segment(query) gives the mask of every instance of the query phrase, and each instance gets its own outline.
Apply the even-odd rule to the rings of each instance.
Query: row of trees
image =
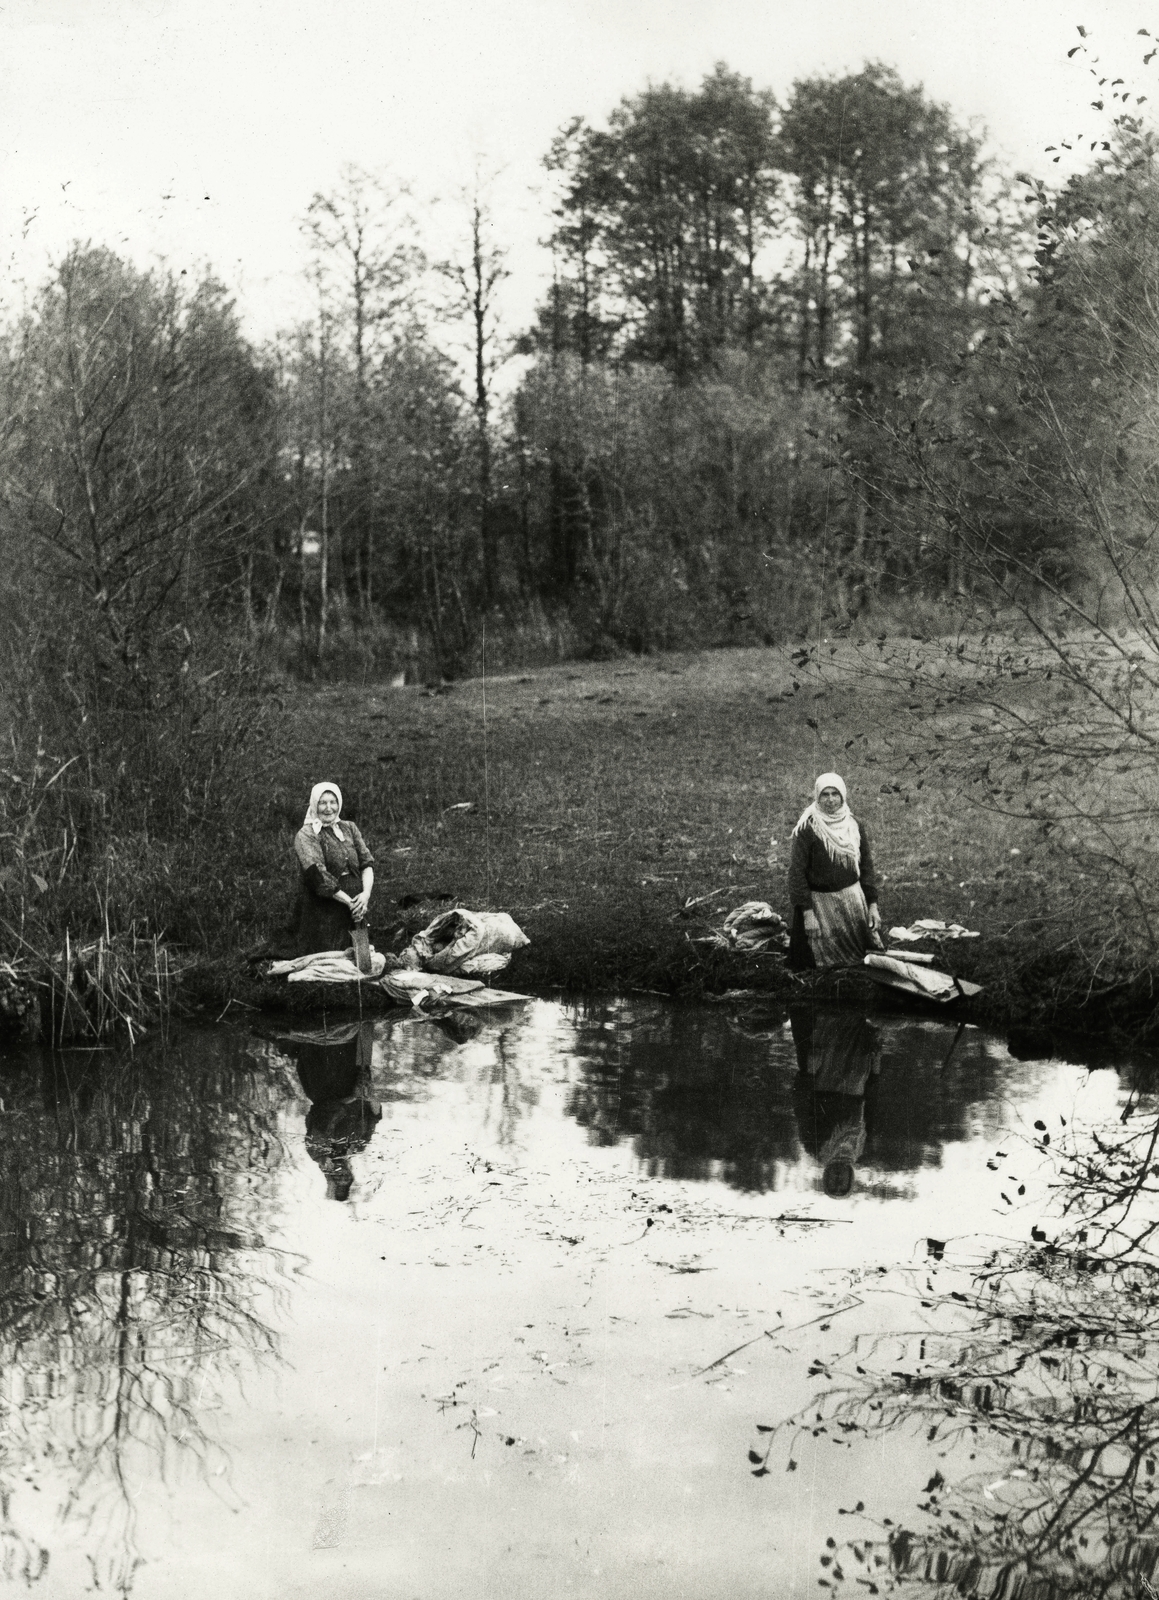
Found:
[[[311,202],[303,223],[316,315],[260,351],[246,342],[219,283],[136,269],[99,248],[76,247],[4,340],[4,479],[14,601],[43,623],[43,597],[28,568],[75,596],[100,643],[85,672],[121,671],[136,689],[181,675],[209,620],[291,644],[305,666],[348,661],[351,648],[427,656],[447,672],[472,660],[481,618],[539,631],[548,650],[767,637],[793,628],[773,598],[819,539],[832,543],[835,568],[865,566],[868,501],[833,476],[836,440],[873,464],[862,416],[974,337],[986,296],[1017,285],[1018,243],[975,138],[888,69],[872,65],[851,78],[800,82],[785,106],[721,66],[694,92],[661,85],[622,103],[601,130],[577,121],[562,132],[546,159],[557,188],[551,287],[532,327],[516,341],[496,316],[506,259],[481,182],[470,192],[459,256],[437,263],[424,256],[406,193],[356,168]],[[496,371],[517,350],[520,362],[499,394]],[[459,329],[469,360],[456,361],[449,328]]]
[[[616,350],[630,358],[659,362],[685,382],[731,349],[762,350],[775,359],[782,379],[800,386],[834,377],[866,387],[880,368],[908,368],[962,331],[961,309],[1010,265],[1008,240],[998,239],[1001,190],[975,136],[890,69],[872,64],[856,76],[799,81],[785,106],[720,65],[696,94],[664,85],[622,103],[602,130],[577,121],[558,137],[547,163],[559,179],[558,225],[552,237],[558,276],[540,324],[540,344],[573,349],[586,362]],[[914,261],[939,261],[937,274],[914,275]]]
[[[884,501],[863,486],[886,472],[876,426],[902,390],[970,345],[993,297],[1020,293],[1032,241],[1005,186],[982,156],[979,138],[889,69],[873,64],[854,76],[798,82],[785,105],[720,65],[695,92],[664,85],[622,102],[602,129],[577,120],[560,132],[545,161],[555,187],[551,285],[531,328],[514,340],[496,315],[506,255],[481,183],[469,194],[459,258],[426,261],[403,194],[352,168],[331,195],[316,196],[305,222],[319,312],[277,345],[280,452],[294,491],[246,577],[246,613],[283,627],[292,618],[314,664],[338,653],[422,649],[442,672],[474,660],[484,616],[499,646],[541,653],[784,637],[798,625],[808,557],[821,554],[835,577],[830,594],[857,609],[874,589],[913,581],[883,558]],[[465,364],[448,355],[448,325],[461,329]],[[498,393],[497,369],[514,355],[521,361]]]

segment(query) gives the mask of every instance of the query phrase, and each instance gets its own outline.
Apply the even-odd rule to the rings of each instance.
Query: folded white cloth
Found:
[[[360,971],[354,958],[353,950],[342,952],[319,952],[293,959],[273,962],[268,970],[270,976],[286,976],[289,982],[313,982],[342,983],[372,981],[380,978],[385,968],[385,957],[370,947],[371,971],[366,975]]]
[[[441,999],[446,997],[470,994],[483,988],[482,980],[465,978],[447,974],[434,974],[407,969],[401,969],[387,974],[383,977],[381,986],[385,992],[398,1002],[421,1006],[422,1001],[429,996]]]
[[[892,956],[871,952],[864,957],[865,965],[883,974],[884,981],[936,1000],[947,1000],[958,995],[960,991],[953,977],[948,974]]]

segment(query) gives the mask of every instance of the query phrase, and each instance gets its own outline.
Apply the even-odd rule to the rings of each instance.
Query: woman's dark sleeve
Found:
[[[876,904],[878,897],[875,870],[872,857],[869,831],[863,823],[859,823],[860,839],[860,881],[867,903]]]
[[[323,898],[333,897],[340,887],[338,880],[327,870],[320,840],[310,829],[302,828],[295,838],[295,853],[302,871],[304,884],[316,895]]]
[[[357,826],[352,823],[349,826],[358,861],[359,871],[374,865],[374,857],[367,846]]]
[[[809,828],[805,826],[792,836],[788,878],[788,888],[791,905],[795,908],[812,909],[812,899],[808,879],[811,839]]]

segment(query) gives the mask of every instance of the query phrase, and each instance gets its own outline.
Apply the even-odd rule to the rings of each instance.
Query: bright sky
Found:
[[[16,281],[39,282],[50,260],[75,237],[103,243],[144,263],[159,256],[183,267],[209,262],[237,294],[250,334],[263,338],[302,311],[300,218],[314,191],[332,186],[344,161],[392,171],[411,181],[425,202],[440,197],[431,226],[437,248],[456,231],[454,193],[469,182],[477,160],[503,169],[496,193],[500,227],[511,242],[508,320],[522,323],[538,296],[545,262],[536,242],[547,230],[540,161],[556,128],[575,113],[599,122],[619,99],[653,81],[677,79],[693,88],[718,59],[782,96],[797,76],[858,68],[866,58],[884,60],[965,118],[979,117],[1010,164],[1055,173],[1042,147],[1093,128],[1091,55],[1159,102],[1155,65],[1143,69],[1137,28],[1159,23],[1139,0],[925,0],[503,0],[0,0],[5,89],[0,114],[0,251]],[[1091,56],[1065,59],[1080,23],[1088,28]]]

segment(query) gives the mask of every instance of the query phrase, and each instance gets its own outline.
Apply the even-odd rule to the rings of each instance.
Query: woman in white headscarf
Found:
[[[342,794],[336,783],[324,782],[314,785],[302,827],[295,838],[295,852],[302,874],[295,937],[297,955],[350,948],[352,927],[366,926],[368,906],[374,882],[373,857],[356,825],[341,818]]]
[[[840,966],[861,963],[881,923],[868,829],[853,817],[848,807],[846,785],[837,773],[820,774],[814,786],[814,799],[799,818],[791,838],[789,888],[793,911],[789,963],[796,968]]]

